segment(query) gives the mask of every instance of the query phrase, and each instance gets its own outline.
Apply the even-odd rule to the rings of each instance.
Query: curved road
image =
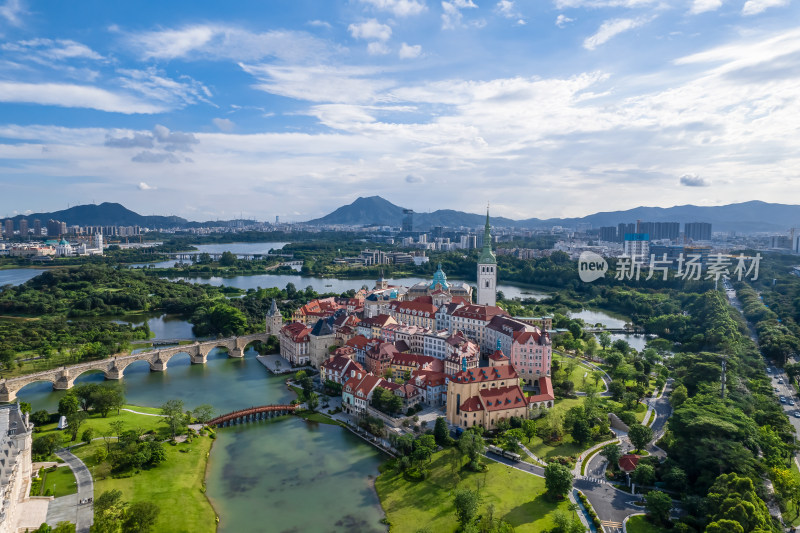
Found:
[[[75,477],[77,484],[77,502],[94,497],[92,477],[90,471],[81,460],[67,449],[62,449],[56,452],[56,455],[65,461],[72,471]],[[82,504],[78,503],[76,523],[76,533],[88,533],[93,522],[93,503]]]

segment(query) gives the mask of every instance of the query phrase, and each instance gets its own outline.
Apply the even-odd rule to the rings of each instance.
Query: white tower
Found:
[[[477,304],[496,306],[497,266],[496,258],[491,249],[491,239],[489,217],[489,212],[487,207],[487,213],[484,236],[483,247],[477,266]]]
[[[98,249],[101,256],[103,253],[103,237],[102,233],[99,232],[94,235],[94,248]]]

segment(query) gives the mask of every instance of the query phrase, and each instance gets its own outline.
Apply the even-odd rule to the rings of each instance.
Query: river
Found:
[[[38,269],[30,269],[17,268],[11,269],[0,270],[0,287],[7,285],[19,285],[44,272],[46,270]]]
[[[208,494],[221,518],[220,532],[300,531],[363,532],[386,531],[379,521],[383,516],[377,496],[370,486],[384,457],[376,450],[340,427],[308,422],[292,417],[275,421],[220,429],[210,459],[207,478]],[[147,362],[137,362],[126,368],[123,384],[127,402],[137,405],[157,407],[170,399],[180,398],[189,409],[204,403],[212,404],[218,414],[245,407],[275,403],[288,403],[295,395],[285,387],[284,378],[271,375],[255,358],[256,353],[250,348],[242,359],[231,359],[221,350],[211,351],[206,365],[191,365],[188,355],[179,355],[170,359],[167,372],[150,372]],[[49,382],[41,382],[25,387],[18,395],[21,400],[31,402],[34,410],[43,409],[55,410],[63,391],[53,391]],[[89,373],[78,378],[75,383],[103,381],[102,373]]]

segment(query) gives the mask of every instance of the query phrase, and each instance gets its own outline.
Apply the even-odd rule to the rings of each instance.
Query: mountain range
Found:
[[[188,224],[188,220],[175,216],[144,216],[128,209],[118,203],[105,202],[100,204],[91,204],[75,206],[59,211],[47,213],[36,213],[24,215],[18,215],[12,218],[17,226],[20,219],[27,219],[32,229],[34,219],[39,219],[43,226],[51,219],[64,222],[68,225],[93,226],[108,226],[112,225],[123,226],[139,226],[151,228],[166,228],[184,226]]]
[[[654,207],[638,207],[624,211],[600,212],[583,217],[515,220],[493,215],[490,220],[493,227],[512,227],[528,229],[548,229],[554,226],[576,227],[579,223],[588,223],[593,228],[640,221],[655,222],[711,222],[714,231],[751,233],[758,232],[784,232],[793,227],[800,227],[800,205],[776,204],[757,200],[720,206],[705,206],[685,205],[666,208]],[[219,225],[220,221],[196,222],[175,216],[143,216],[117,203],[106,203],[75,206],[68,209],[49,213],[36,213],[12,217],[17,227],[20,219],[27,219],[31,228],[35,219],[39,219],[44,226],[49,219],[62,221],[70,225],[92,226],[121,225],[153,228],[198,227]],[[342,206],[325,216],[305,223],[311,225],[380,226],[402,227],[404,209],[379,196],[360,197],[350,204]],[[485,224],[485,214],[477,214],[447,209],[414,213],[414,231],[426,231],[438,226],[454,228],[480,229]]]
[[[515,220],[503,217],[490,217],[492,226],[534,229],[548,229],[554,226],[576,227],[580,223],[589,223],[593,229],[604,226],[615,226],[620,223],[634,223],[638,220],[650,222],[710,222],[714,231],[741,232],[745,233],[762,232],[784,232],[793,227],[800,227],[800,206],[753,201],[719,206],[705,206],[685,205],[666,208],[654,207],[638,207],[624,211],[600,212],[583,217]],[[404,207],[398,206],[379,196],[360,197],[350,204],[340,207],[326,216],[306,222],[312,225],[390,226],[401,227]],[[425,231],[437,226],[452,227],[480,228],[485,222],[485,215],[468,213],[452,210],[438,210],[428,213],[414,213],[414,231]]]

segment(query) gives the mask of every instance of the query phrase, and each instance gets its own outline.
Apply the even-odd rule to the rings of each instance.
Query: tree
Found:
[[[78,398],[81,410],[88,411],[93,405],[93,396],[100,386],[98,383],[82,383],[74,386],[71,392]]]
[[[93,428],[89,427],[83,431],[81,438],[81,440],[87,444],[90,444],[94,436],[94,432]]]
[[[48,411],[44,410],[40,410],[35,412],[30,415],[30,420],[35,426],[40,427],[49,423],[50,419],[50,415]]]
[[[607,459],[609,463],[612,467],[612,469],[618,469],[619,461],[622,455],[621,447],[617,444],[608,444],[601,449],[600,454]]]
[[[719,476],[710,488],[706,498],[708,519],[712,522],[705,531],[712,531],[716,533],[740,531],[744,532],[763,531],[774,531],[771,525],[772,521],[768,508],[762,499],[757,495],[753,482],[750,478],[731,473]],[[727,523],[731,521],[739,526],[739,528]]]
[[[640,424],[635,424],[630,427],[628,436],[632,444],[636,447],[636,451],[639,451],[645,447],[653,437],[653,433],[651,428]]]
[[[633,482],[641,486],[651,486],[655,481],[655,470],[650,464],[639,463],[631,476]]]
[[[308,396],[313,390],[313,383],[311,377],[309,377],[306,371],[300,369],[295,375],[295,380],[301,387],[303,396],[302,397],[303,399],[308,398]]]
[[[184,411],[184,405],[182,400],[173,399],[168,401],[161,406],[161,414],[164,415],[161,421],[167,425],[173,439],[185,430],[186,426],[186,419]]]
[[[530,443],[531,439],[536,435],[536,421],[533,419],[524,419],[521,424],[522,424],[521,428],[524,433],[528,443]]]
[[[572,433],[573,439],[577,442],[582,445],[589,441],[592,435],[590,426],[588,422],[584,419],[579,419],[575,421],[572,429]]]
[[[49,433],[33,440],[32,447],[32,454],[38,456],[44,457],[52,455],[62,444],[62,436],[58,433]]]
[[[545,469],[545,486],[550,497],[555,500],[563,499],[572,487],[573,479],[573,475],[567,466],[554,462],[550,462]]]
[[[455,492],[454,499],[454,505],[457,518],[462,528],[471,523],[477,512],[480,502],[480,497],[477,491],[466,489],[460,489]]]
[[[237,257],[233,253],[229,251],[224,251],[221,256],[219,262],[221,266],[231,266],[235,265],[237,261]]]
[[[608,364],[614,371],[624,360],[621,354],[617,352],[610,352],[604,359],[606,364]]]
[[[160,512],[160,508],[156,504],[146,501],[138,501],[129,506],[124,515],[125,517],[122,523],[122,533],[148,533],[154,526]]]
[[[120,388],[115,386],[99,386],[91,393],[91,403],[94,409],[101,413],[102,417],[107,417],[109,412],[115,408],[118,412],[124,403],[124,396]]]
[[[110,533],[118,531],[120,519],[123,517],[124,508],[126,504],[122,499],[122,492],[117,489],[104,492],[94,500],[94,509],[95,513],[94,524],[91,531],[101,533]]]
[[[66,416],[66,420],[68,425],[67,428],[68,433],[71,435],[71,440],[74,441],[76,440],[82,425],[88,417],[88,414],[84,411],[79,410]]]
[[[625,388],[624,384],[620,381],[615,380],[610,383],[608,387],[609,392],[613,400],[619,402],[622,398],[625,392]]]
[[[609,332],[605,331],[598,334],[599,343],[605,352],[611,344],[611,336]]]
[[[202,404],[192,409],[192,416],[199,422],[197,423],[206,424],[210,420],[214,418],[214,409],[211,405],[207,404]]]
[[[646,494],[645,499],[645,506],[652,521],[660,525],[667,525],[670,521],[670,513],[672,509],[672,501],[669,495],[661,491],[653,490]]]
[[[591,374],[592,378],[596,387],[598,387],[600,382],[603,378],[604,373],[600,370],[595,370],[591,372]]]
[[[73,413],[77,412],[79,410],[80,406],[78,398],[74,395],[69,392],[59,400],[58,409],[58,414],[66,417]]]
[[[306,402],[308,409],[314,412],[319,405],[319,398],[316,392],[312,392],[306,396]]]
[[[473,467],[473,469],[477,468],[479,456],[485,452],[485,444],[482,437],[473,431],[465,431],[459,439],[458,444],[459,451],[461,452],[462,456],[466,456]]]
[[[444,417],[437,417],[434,428],[434,437],[437,444],[438,445],[443,447],[449,445],[451,440],[448,429],[447,423]]]
[[[682,405],[686,401],[688,397],[688,392],[686,387],[682,384],[673,390],[670,396],[669,400],[672,407],[676,409]]]
[[[502,436],[502,446],[504,450],[515,452],[519,450],[519,444],[525,435],[523,430],[519,428],[515,428],[506,431]]]

